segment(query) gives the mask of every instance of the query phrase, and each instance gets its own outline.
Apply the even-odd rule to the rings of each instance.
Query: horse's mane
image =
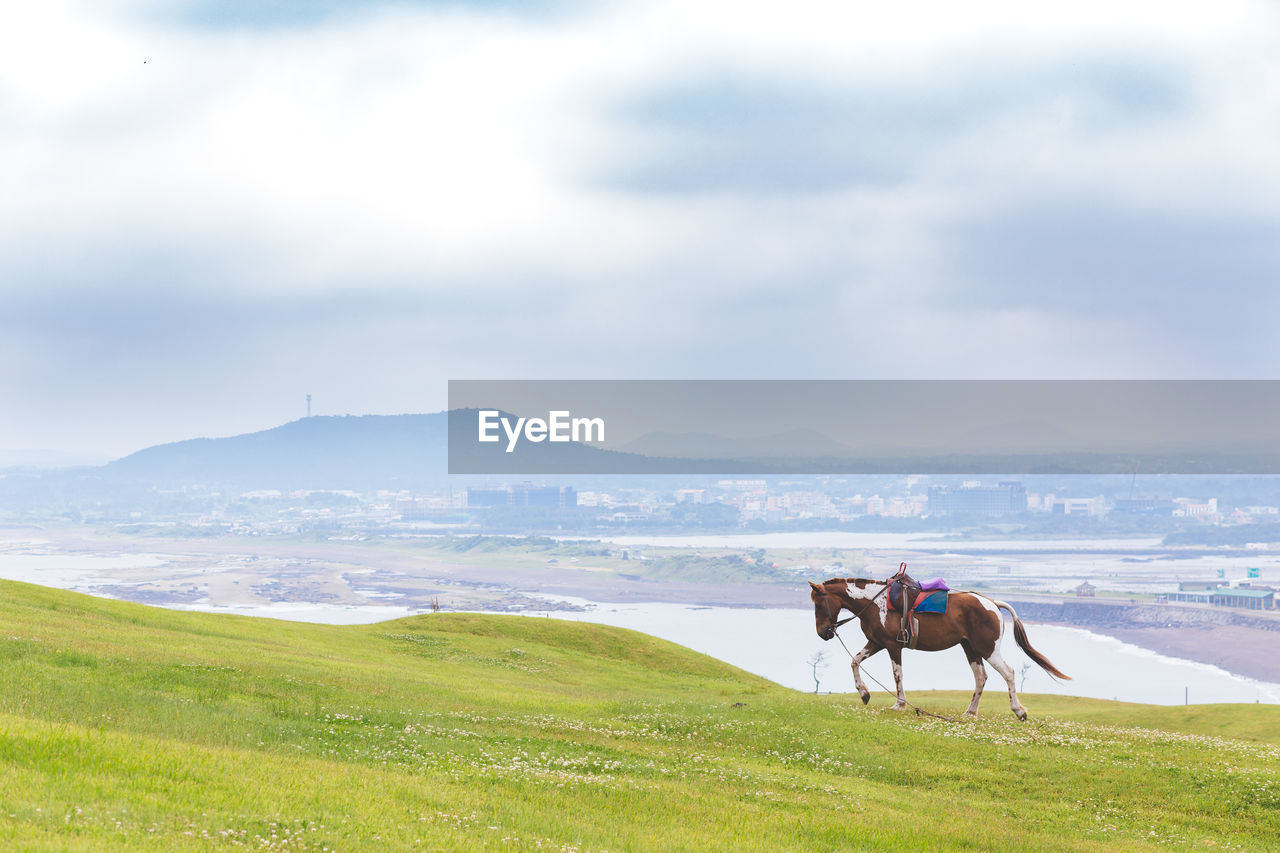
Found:
[[[823,581],[820,585],[825,586],[830,583],[839,582],[849,585],[860,581],[864,583],[882,583],[882,581],[870,578],[841,577],[837,577]]]

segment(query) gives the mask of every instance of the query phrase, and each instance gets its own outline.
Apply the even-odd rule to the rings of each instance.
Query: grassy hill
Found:
[[[669,643],[620,629],[528,617],[434,614],[368,626],[336,627],[168,611],[0,581],[0,849],[65,850],[256,848],[274,849],[755,850],[1027,848],[1059,850],[1138,849],[1183,845],[1265,849],[1280,836],[1280,708],[1265,706],[1165,708],[1034,695],[1026,698],[1034,722],[1018,725],[994,689],[979,721],[953,722],[887,711],[883,696],[864,709],[855,697],[798,694]],[[958,714],[968,697],[950,692],[912,696],[932,710]]]

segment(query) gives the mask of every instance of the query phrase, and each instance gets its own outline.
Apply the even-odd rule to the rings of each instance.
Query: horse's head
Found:
[[[885,582],[859,578],[833,578],[820,584],[811,582],[811,599],[814,603],[816,630],[820,638],[826,641],[835,637],[837,628],[852,619],[860,617],[863,610],[883,592]],[[852,615],[843,619],[838,619],[841,608],[849,610]],[[872,589],[878,586],[878,590],[873,593]]]
[[[843,602],[839,595],[826,587],[829,582],[818,584],[811,581],[811,599],[814,603],[817,635],[826,642],[835,637],[837,628],[839,624],[838,618]]]

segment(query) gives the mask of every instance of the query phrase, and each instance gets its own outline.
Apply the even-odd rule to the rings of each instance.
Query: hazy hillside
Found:
[[[108,464],[100,472],[109,479],[172,485],[195,483],[263,488],[363,489],[419,486],[437,482],[446,474],[447,416],[442,412],[429,414],[345,416],[315,416],[297,420],[272,429],[226,438],[201,438],[150,447]]]
[[[160,487],[196,484],[250,488],[366,490],[442,486],[449,467],[449,430],[460,431],[461,457],[473,472],[551,473],[568,470],[604,472],[636,469],[635,457],[579,444],[524,444],[508,455],[503,444],[476,445],[473,439],[475,425],[470,410],[458,410],[451,419],[447,413],[350,416],[312,416],[259,432],[223,438],[199,438],[150,447],[89,472],[105,481],[154,485]],[[639,464],[661,465],[668,460],[658,459]]]
[[[1256,705],[1164,708],[1034,695],[1025,698],[1034,720],[1019,725],[994,692],[978,721],[953,721],[888,711],[882,694],[865,709],[853,695],[816,696],[787,690],[670,643],[624,630],[531,617],[434,614],[367,626],[336,627],[161,610],[9,582],[0,586],[0,849],[73,850],[254,848],[284,850],[740,850],[931,849],[1140,850],[1176,846],[1269,849],[1280,830],[1280,708]],[[937,712],[956,714],[968,699],[962,694],[920,693],[912,698]]]

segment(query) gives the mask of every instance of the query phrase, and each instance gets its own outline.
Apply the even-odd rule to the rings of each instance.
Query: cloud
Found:
[[[1277,353],[1263,327],[1273,312],[1280,168],[1274,157],[1280,65],[1266,39],[1278,13],[1243,1],[1205,11],[1193,3],[1032,9],[1021,5],[799,3],[784,13],[734,4],[185,3],[52,1],[7,11],[0,27],[0,395],[7,403],[0,446],[41,445],[89,397],[111,429],[83,439],[67,424],[62,445],[98,441],[122,452],[148,441],[271,424],[308,391],[348,412],[439,408],[448,377],[1257,376]]]
[[[228,27],[289,28],[358,18],[364,16],[405,9],[423,8],[470,12],[493,12],[522,16],[529,15],[544,16],[572,4],[561,0],[530,0],[524,3],[513,0],[389,0],[309,0],[303,4],[286,0],[198,0],[169,6],[168,12],[176,22],[193,27]],[[153,11],[161,16],[166,14],[165,7],[158,7]]]
[[[1247,323],[1249,310],[1276,302],[1275,282],[1280,279],[1280,219],[1238,218],[1228,219],[1177,212],[1162,215],[1076,201],[1010,210],[1003,215],[961,225],[950,236],[958,277],[968,278],[970,299],[989,305],[1025,306],[1032,303],[1051,311],[1092,312],[1102,306],[1114,313],[1176,313],[1203,320],[1206,311],[1221,309]],[[1188,303],[1202,303],[1195,312],[1185,311]]]
[[[1166,116],[1185,108],[1188,95],[1180,70],[1167,64],[1100,55],[1084,65],[1058,58],[1032,64],[1025,58],[993,68],[985,64],[967,68],[962,60],[953,60],[960,73],[900,81],[859,77],[849,80],[779,80],[772,77],[730,78],[714,75],[641,96],[621,107],[621,119],[654,140],[653,150],[620,164],[604,179],[636,192],[730,192],[800,194],[864,185],[879,186],[927,178],[939,158],[958,141],[980,138],[1007,123],[1036,121],[1048,111],[1075,108],[1080,132],[1101,132]]]

